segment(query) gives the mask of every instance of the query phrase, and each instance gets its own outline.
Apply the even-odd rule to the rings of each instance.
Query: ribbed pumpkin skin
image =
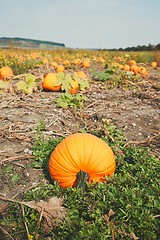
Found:
[[[111,148],[101,139],[91,134],[85,133],[77,133],[70,135],[64,139],[57,146],[52,153],[50,157],[49,164],[49,171],[51,178],[59,182],[60,187],[64,187],[65,188],[73,186],[76,180],[76,176],[78,172],[83,171],[88,173],[89,177],[89,182],[100,182],[105,180],[105,175],[109,176],[114,173],[116,166],[115,157]]]

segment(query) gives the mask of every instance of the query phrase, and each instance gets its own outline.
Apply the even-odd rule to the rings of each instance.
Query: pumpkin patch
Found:
[[[0,70],[7,66],[11,68],[10,74],[2,74],[0,81],[0,105],[1,109],[0,124],[0,140],[1,144],[0,159],[0,181],[1,185],[0,208],[2,212],[0,220],[0,235],[2,239],[87,239],[146,239],[157,239],[159,232],[159,202],[157,198],[159,194],[159,108],[158,104],[160,87],[159,82],[159,68],[158,55],[156,51],[143,52],[69,49],[44,50],[12,49],[0,49]],[[81,64],[85,60],[89,61],[88,67]],[[57,66],[65,67],[57,72]],[[150,64],[157,61],[157,66]]]

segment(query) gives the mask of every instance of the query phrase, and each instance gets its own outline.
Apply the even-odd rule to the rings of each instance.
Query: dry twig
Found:
[[[0,226],[0,230],[8,237],[12,240],[14,240],[14,239],[5,229]]]
[[[31,155],[21,155],[17,156],[11,157],[1,160],[0,165],[6,163],[6,162],[10,162],[15,161],[21,159],[30,159],[35,157]]]

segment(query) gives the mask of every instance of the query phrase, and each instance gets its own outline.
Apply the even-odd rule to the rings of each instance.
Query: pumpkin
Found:
[[[10,77],[14,75],[13,71],[10,67],[6,66],[4,66],[0,68],[0,79],[5,79],[6,77]]]
[[[143,77],[146,77],[148,74],[147,69],[144,67],[140,67],[139,69],[139,73],[141,73]]]
[[[55,91],[59,91],[61,89],[61,85],[57,86],[56,87],[56,82],[58,78],[57,77],[56,73],[48,73],[44,78],[42,84],[43,89],[48,90]]]
[[[106,180],[105,176],[109,176],[113,174],[115,170],[116,166],[114,153],[107,143],[106,143],[101,139],[91,134],[87,133],[75,133],[68,136],[61,141],[53,151],[50,156],[48,167],[51,178],[59,183],[60,187],[64,188],[73,187],[85,187],[86,182],[89,181],[90,183],[95,182],[102,182]]]
[[[154,68],[158,67],[157,66],[157,62],[151,62],[151,66]]]
[[[56,70],[56,72],[64,72],[65,69],[63,65],[57,65]]]
[[[136,61],[134,60],[130,60],[129,63],[129,65],[136,65]]]
[[[139,73],[140,69],[137,65],[132,65],[131,67],[131,71],[136,75]]]
[[[87,75],[82,71],[78,71],[77,72],[76,71],[78,78],[87,79],[88,79]]]
[[[58,63],[54,61],[49,64],[54,67],[55,68],[57,68],[58,64]]]
[[[73,64],[78,66],[79,65],[81,64],[81,60],[79,59],[74,59]]]
[[[82,63],[82,67],[87,68],[91,67],[90,66],[90,61],[88,60],[83,60]]]
[[[68,60],[64,60],[63,63],[64,66],[70,66],[70,61]]]
[[[79,89],[79,85],[76,81],[72,79],[71,82],[70,94],[76,94],[77,93]]]
[[[127,64],[123,66],[122,69],[122,70],[126,71],[130,71],[130,66]]]

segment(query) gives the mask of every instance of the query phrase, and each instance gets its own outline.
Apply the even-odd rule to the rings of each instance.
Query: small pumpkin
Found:
[[[81,64],[81,60],[79,59],[74,59],[73,64],[78,66],[79,65]]]
[[[130,71],[130,66],[128,64],[124,64],[126,65],[123,65],[122,70],[126,71]]]
[[[88,79],[87,75],[85,75],[87,74],[82,71],[78,71],[76,72],[78,77],[78,78],[87,79]]]
[[[54,67],[55,68],[57,68],[58,64],[58,63],[54,61],[49,64]]]
[[[4,79],[8,77],[10,77],[14,75],[13,71],[10,67],[6,66],[4,66],[0,68],[0,79]]]
[[[63,63],[64,66],[70,66],[70,61],[68,60],[64,60]]]
[[[58,85],[57,87],[56,82],[58,78],[56,74],[57,73],[48,73],[44,78],[42,84],[43,89],[53,91],[59,91],[61,89],[61,85]]]
[[[106,143],[101,139],[91,134],[87,133],[75,133],[68,136],[59,143],[52,153],[49,160],[49,171],[51,178],[59,183],[60,187],[66,188],[75,186],[80,187],[85,187],[86,181],[93,182],[101,182],[105,181],[105,176],[109,176],[113,174],[115,170],[116,166],[114,153],[107,143]]]
[[[153,61],[152,63],[151,61],[151,67],[156,68],[157,66],[157,62]]]
[[[129,63],[129,65],[136,65],[136,61],[134,60],[130,60]]]
[[[83,60],[82,63],[82,67],[87,68],[91,67],[90,66],[90,61],[88,60]]]
[[[131,71],[136,75],[139,73],[140,69],[137,65],[132,65],[131,67]]]
[[[143,77],[146,77],[148,74],[147,69],[144,67],[140,67],[139,69],[139,73],[141,73]]]
[[[65,69],[63,65],[57,65],[56,70],[57,74],[59,72],[64,72]]]
[[[79,85],[76,81],[72,79],[71,82],[70,94],[76,94],[77,93],[79,89]]]

